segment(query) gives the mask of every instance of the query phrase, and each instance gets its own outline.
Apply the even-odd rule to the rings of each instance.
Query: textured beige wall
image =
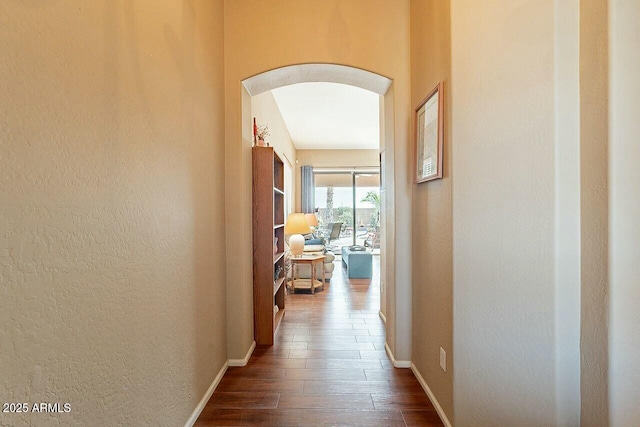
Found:
[[[0,414],[1,425],[183,425],[226,360],[224,263],[223,158],[223,1],[140,1],[130,2],[68,0],[63,2],[0,2],[0,17],[0,237],[0,395],[4,402],[70,402],[71,414]]]
[[[450,2],[446,0],[411,0],[411,78],[412,106],[415,110],[424,98],[440,81],[444,81],[445,123],[444,166],[443,179],[413,186],[413,200],[412,227],[414,234],[412,257],[413,273],[413,323],[412,360],[434,394],[451,422],[453,418],[453,258],[451,170],[451,144],[450,131],[452,122],[450,88],[451,63],[450,48]],[[441,346],[447,352],[447,372],[441,369],[439,363],[439,350]]]
[[[379,150],[297,150],[297,163],[295,166],[295,179],[296,183],[301,183],[301,167],[305,165],[310,165],[316,167],[377,167],[379,163]],[[301,193],[298,186],[295,201],[295,207],[296,211],[301,211]]]
[[[395,126],[387,157],[397,168],[387,170],[396,171],[393,189],[398,229],[388,230],[388,235],[410,236],[410,178],[408,160],[410,111],[409,76],[409,1],[372,0],[328,1],[305,0],[289,1],[238,0],[225,3],[225,104],[226,136],[225,165],[227,181],[225,198],[228,261],[227,268],[228,299],[229,353],[232,358],[243,358],[253,341],[251,256],[251,189],[250,138],[246,138],[249,122],[243,121],[242,101],[247,95],[241,84],[242,80],[269,70],[293,64],[312,63],[340,64],[364,69],[393,79],[394,113]],[[388,268],[387,275],[396,274],[392,299],[394,306],[404,308],[399,314],[403,326],[392,337],[391,346],[401,350],[399,359],[410,360],[410,274],[409,238],[404,238],[401,245],[396,245],[395,262],[398,268]],[[392,330],[395,326],[392,320],[387,324]],[[395,319],[395,308],[391,317]]]
[[[505,0],[489,2],[472,0],[451,0],[452,81],[451,85],[452,123],[453,216],[454,334],[454,416],[456,426],[538,426],[555,424],[554,285],[554,1]]]
[[[640,285],[640,175],[640,120],[640,78],[640,30],[640,3],[635,0],[611,0],[609,9],[611,69],[610,102],[610,221],[610,309],[609,358],[610,426],[623,427],[639,424],[640,416],[640,359],[638,355],[640,351]]]

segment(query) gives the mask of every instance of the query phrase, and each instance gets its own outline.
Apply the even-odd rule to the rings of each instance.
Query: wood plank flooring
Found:
[[[331,282],[326,284],[323,292],[287,294],[285,315],[278,331],[274,347],[255,350],[247,366],[229,368],[197,421],[196,426],[438,426],[444,425],[410,369],[394,369],[384,352],[385,333],[384,326],[379,317],[379,279],[376,273],[372,280],[349,280],[343,275],[340,260],[336,260],[336,268]],[[374,272],[378,271],[379,257],[374,256]]]

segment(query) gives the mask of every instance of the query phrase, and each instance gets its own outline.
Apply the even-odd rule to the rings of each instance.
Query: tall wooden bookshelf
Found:
[[[285,222],[284,195],[284,164],[272,147],[253,147],[253,286],[254,308],[254,337],[257,345],[264,346],[269,346],[273,345],[276,330],[285,313],[285,302],[284,241],[284,226]],[[276,237],[277,244],[273,245]]]

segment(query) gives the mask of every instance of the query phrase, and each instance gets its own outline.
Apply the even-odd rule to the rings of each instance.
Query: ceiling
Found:
[[[380,96],[373,92],[353,86],[337,83],[316,82],[312,83],[302,83],[281,87],[273,90],[272,92],[296,149],[379,149],[379,110]]]

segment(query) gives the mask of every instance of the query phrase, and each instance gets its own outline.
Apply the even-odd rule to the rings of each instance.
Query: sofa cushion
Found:
[[[304,250],[304,252],[317,252],[324,253],[325,249],[325,247],[321,244],[315,244],[313,245],[305,245]]]
[[[305,246],[318,245],[322,245],[323,243],[322,239],[314,238],[310,238],[312,239],[305,240]]]

